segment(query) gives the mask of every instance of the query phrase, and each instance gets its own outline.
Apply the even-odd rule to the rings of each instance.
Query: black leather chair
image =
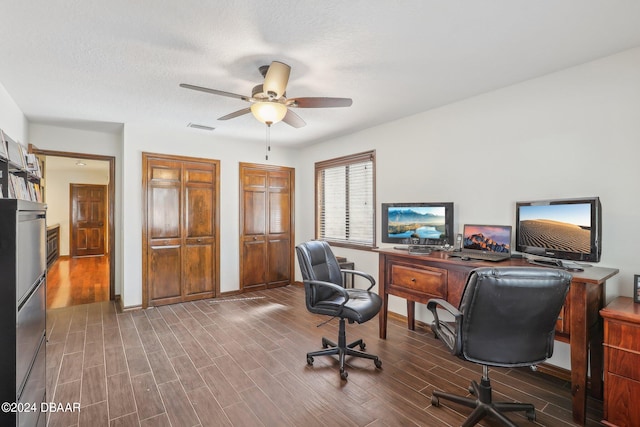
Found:
[[[370,291],[375,285],[375,279],[368,274],[354,270],[341,270],[337,261],[328,243],[321,241],[309,241],[296,246],[296,250],[305,288],[306,305],[309,312],[339,318],[339,334],[337,343],[323,337],[322,342],[323,350],[307,353],[307,363],[312,366],[315,356],[338,355],[341,379],[346,380],[348,375],[345,369],[345,356],[352,356],[370,359],[374,361],[376,368],[381,368],[382,363],[378,356],[353,349],[358,345],[363,351],[366,346],[362,338],[347,345],[346,340],[345,321],[362,323],[374,318],[382,306],[382,301],[378,294]],[[369,289],[345,289],[343,282],[343,273],[355,274],[366,278],[370,283]]]
[[[525,411],[528,420],[535,421],[535,409],[532,404],[509,402],[493,402],[491,385],[489,377],[489,366],[506,367],[534,366],[552,356],[556,321],[570,286],[571,276],[565,271],[545,268],[527,267],[476,268],[470,274],[458,309],[442,299],[430,299],[426,305],[435,318],[431,326],[434,334],[446,344],[455,356],[484,366],[480,384],[473,380],[468,390],[473,396],[469,398],[434,390],[432,397],[432,405],[439,406],[441,398],[475,409],[464,423],[463,427],[472,426],[488,415],[493,415],[502,425],[517,426],[501,412]],[[447,320],[437,312],[440,307],[450,313]]]

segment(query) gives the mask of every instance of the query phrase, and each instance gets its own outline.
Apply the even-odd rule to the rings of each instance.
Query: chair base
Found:
[[[440,398],[454,402],[470,408],[475,408],[462,425],[462,427],[469,427],[473,426],[488,415],[492,415],[502,425],[510,427],[516,427],[518,426],[505,416],[503,412],[525,411],[527,418],[531,421],[535,421],[535,408],[533,404],[510,402],[492,402],[492,398],[491,385],[488,377],[483,378],[480,384],[473,380],[468,391],[478,398],[474,399],[439,391],[433,391],[431,402],[434,406],[438,407]]]
[[[353,342],[347,345],[346,342],[346,336],[345,319],[340,319],[339,330],[339,339],[337,344],[323,336],[322,343],[323,350],[316,351],[307,353],[307,365],[313,365],[314,357],[319,356],[327,356],[338,355],[340,371],[340,375],[343,380],[347,380],[348,374],[345,369],[345,360],[346,356],[351,356],[369,359],[374,361],[375,366],[379,369],[382,367],[382,363],[378,356],[367,353],[363,351],[355,350],[354,347],[359,346],[360,350],[364,350],[366,346],[362,339]]]

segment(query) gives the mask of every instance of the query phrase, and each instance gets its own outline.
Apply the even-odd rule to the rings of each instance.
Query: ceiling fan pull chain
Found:
[[[270,122],[266,122],[266,126],[267,126],[266,130],[266,134],[265,153],[265,160],[267,160],[269,159],[268,154],[270,150],[270,128],[272,123]]]

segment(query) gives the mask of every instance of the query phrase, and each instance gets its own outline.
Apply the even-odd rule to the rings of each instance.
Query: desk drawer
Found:
[[[400,264],[392,264],[390,277],[391,281],[389,288],[394,289],[402,288],[410,293],[414,291],[424,297],[429,297],[446,298],[447,294],[447,271],[442,269],[427,267],[415,266],[411,266]]]
[[[637,338],[640,334],[640,326],[632,324],[620,322],[613,320],[607,320],[605,323],[605,342],[611,346],[631,350],[636,352],[640,352],[640,342]]]
[[[640,425],[640,405],[638,405],[637,398],[640,394],[640,382],[605,372],[605,377],[606,391],[604,399],[604,415],[606,419],[606,425],[612,425],[622,427],[631,427]]]
[[[636,381],[640,381],[640,354],[638,353],[612,348],[605,344],[605,350],[608,362],[606,368],[609,373],[615,374],[632,379]]]

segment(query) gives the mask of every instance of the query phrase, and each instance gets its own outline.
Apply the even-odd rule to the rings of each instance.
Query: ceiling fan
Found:
[[[274,60],[270,65],[265,65],[258,68],[264,79],[264,83],[257,85],[253,88],[251,96],[246,96],[219,90],[181,83],[180,87],[228,97],[240,99],[251,104],[250,106],[221,117],[217,120],[227,120],[251,113],[260,121],[270,126],[275,123],[282,121],[293,127],[298,128],[305,126],[306,122],[289,108],[317,108],[348,107],[352,105],[352,98],[321,97],[286,98],[286,89],[291,69],[289,65]]]

